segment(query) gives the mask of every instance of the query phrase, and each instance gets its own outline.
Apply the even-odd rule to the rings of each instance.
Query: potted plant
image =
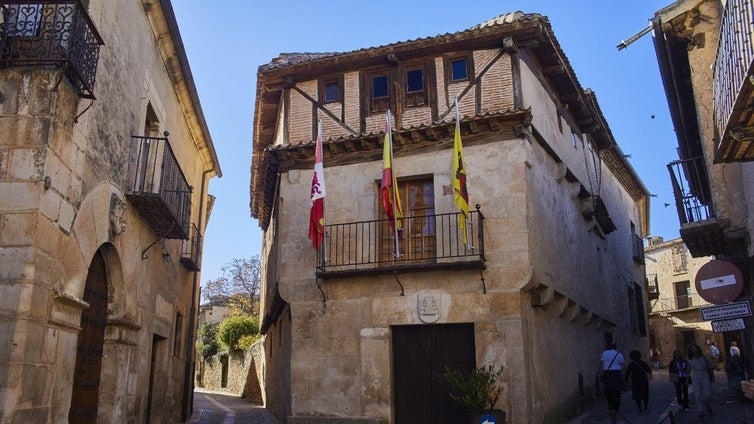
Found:
[[[466,372],[459,371],[446,367],[446,376],[449,386],[451,398],[469,411],[471,423],[478,424],[485,422],[493,422],[500,424],[505,422],[505,412],[494,407],[501,395],[503,387],[496,384],[497,380],[503,372],[503,366],[496,368],[492,365],[482,367],[478,367]],[[493,417],[494,421],[489,419],[488,415]]]

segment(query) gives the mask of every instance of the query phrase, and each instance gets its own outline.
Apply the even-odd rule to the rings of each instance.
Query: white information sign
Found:
[[[751,315],[751,311],[749,303],[750,302],[745,301],[741,302],[737,302],[721,305],[700,308],[701,318],[704,321],[709,321],[740,317],[749,316]]]
[[[734,275],[727,275],[723,276],[701,280],[700,283],[701,288],[704,290],[712,289],[725,286],[736,285],[736,279]]]
[[[729,331],[744,330],[745,328],[744,319],[740,318],[739,318],[725,320],[715,321],[711,322],[713,332],[717,333],[721,333]]]

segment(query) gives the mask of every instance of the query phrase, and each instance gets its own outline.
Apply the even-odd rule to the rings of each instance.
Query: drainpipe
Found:
[[[198,301],[197,297],[199,284],[199,271],[193,272],[193,282],[191,304],[189,315],[189,326],[187,334],[186,353],[186,361],[184,373],[184,377],[183,398],[181,416],[181,422],[186,422],[192,413],[193,409],[194,374],[193,369],[195,348],[194,347],[195,327],[194,323],[196,315],[196,305]],[[200,193],[199,217],[197,226],[198,232],[202,237],[202,256],[203,258],[204,228],[204,221],[205,193],[208,173],[215,172],[215,166],[203,172]]]

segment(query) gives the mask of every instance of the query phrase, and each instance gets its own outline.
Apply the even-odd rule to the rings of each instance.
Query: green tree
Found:
[[[196,346],[199,353],[205,361],[216,354],[219,350],[220,346],[217,335],[218,335],[218,329],[219,325],[216,323],[208,323],[204,322],[198,329]]]
[[[248,315],[237,315],[229,317],[222,321],[218,329],[217,338],[223,347],[230,351],[237,350],[242,350],[249,345],[249,341],[248,336],[258,337],[259,331],[259,322],[258,318]],[[242,341],[243,339],[243,343],[238,343]]]

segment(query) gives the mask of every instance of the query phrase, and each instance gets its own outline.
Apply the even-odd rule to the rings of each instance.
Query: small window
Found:
[[[406,93],[412,93],[418,92],[424,90],[424,84],[423,73],[421,69],[417,69],[415,70],[411,70],[407,72],[407,76]]]
[[[388,76],[384,75],[372,77],[372,98],[377,99],[387,97],[389,96],[388,83]]]
[[[390,79],[387,72],[380,72],[382,73],[372,74],[367,78],[367,82],[370,92],[370,113],[384,112],[389,109],[391,104]]]
[[[451,82],[460,81],[468,79],[468,74],[467,61],[465,57],[460,59],[452,60],[450,68],[451,68]]]
[[[574,148],[577,148],[578,144],[578,140],[579,142],[581,139],[579,135],[577,135],[573,130],[571,133],[572,144]]]
[[[180,351],[182,335],[183,316],[179,311],[176,316],[175,328],[174,341],[174,353],[173,351],[174,356],[180,356]]]
[[[328,79],[320,82],[320,101],[325,104],[329,103],[342,102],[342,83],[340,79]]]

